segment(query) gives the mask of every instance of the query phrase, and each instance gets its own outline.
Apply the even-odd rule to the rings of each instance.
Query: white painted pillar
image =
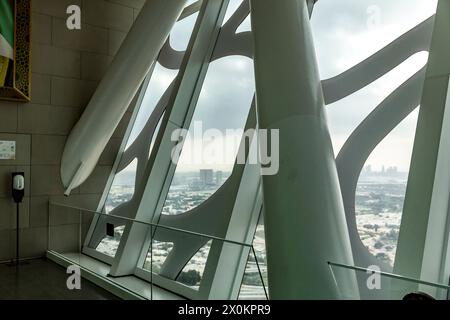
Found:
[[[418,120],[401,224],[394,268],[395,273],[432,282],[447,283],[450,275],[450,264],[449,237],[450,223],[449,219],[450,169],[450,90],[449,82],[450,72],[450,44],[449,40],[450,30],[449,16],[450,12],[450,0],[440,0],[438,4],[420,110]],[[404,282],[396,282],[394,296],[400,298],[406,293],[417,290],[418,286]],[[436,294],[429,286],[423,289],[431,294]]]
[[[268,261],[269,290],[271,299],[336,299],[340,297],[328,265],[328,261],[353,264],[350,244],[332,146],[325,117],[324,102],[312,37],[306,0],[251,0],[252,24],[254,36],[256,85],[259,125],[260,129],[280,129],[280,169],[277,175],[263,177],[266,241]],[[357,284],[353,273],[344,271],[342,280],[346,287],[339,288],[344,294],[357,295]]]
[[[61,163],[61,177],[68,194],[86,180],[95,167],[101,154],[127,109],[151,66],[156,59],[158,54],[171,30],[183,10],[186,0],[148,0],[142,9],[138,17],[93,96],[82,116],[71,132],[66,144]]]

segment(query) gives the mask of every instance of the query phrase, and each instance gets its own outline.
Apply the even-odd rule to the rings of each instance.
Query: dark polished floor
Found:
[[[69,290],[66,285],[66,281],[70,275],[66,273],[66,269],[46,259],[39,259],[33,260],[26,264],[19,267],[13,267],[2,264],[0,266],[0,299],[3,300],[27,299],[32,300],[103,300],[118,299],[117,297],[83,278],[81,280],[81,290]]]

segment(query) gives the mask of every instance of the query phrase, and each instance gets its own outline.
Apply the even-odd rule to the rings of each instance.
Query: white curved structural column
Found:
[[[324,101],[311,32],[306,0],[251,0],[252,26],[254,34],[255,66],[258,117],[260,129],[280,129],[280,169],[277,175],[263,177],[266,240],[268,263],[270,299],[336,299],[340,297],[327,262],[336,261],[353,265],[353,260],[332,146],[325,118]],[[348,272],[344,287],[339,288],[344,294],[349,293],[354,297],[358,291],[355,276]]]
[[[80,119],[73,129],[67,141],[61,162],[61,178],[68,194],[86,180],[93,170],[102,152],[132,100],[163,45],[173,26],[183,10],[186,0],[154,0],[146,2],[133,26],[129,32],[120,49]]]
[[[450,30],[449,16],[450,12],[450,2],[446,0],[440,0],[437,9],[433,34],[417,126],[401,225],[394,269],[394,273],[430,281],[442,283],[448,283],[450,272],[449,230],[450,226],[449,215],[450,173],[450,87],[449,83],[450,71],[450,44],[449,40]],[[409,292],[417,290],[417,285],[408,286],[404,283],[398,283],[395,288],[398,294],[398,298]],[[434,294],[432,288],[426,287],[418,289]]]

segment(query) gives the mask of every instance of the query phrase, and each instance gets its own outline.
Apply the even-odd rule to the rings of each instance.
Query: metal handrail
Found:
[[[357,271],[362,271],[367,273],[370,272],[374,274],[378,274],[391,278],[415,283],[420,284],[431,286],[443,289],[450,290],[450,286],[433,282],[427,281],[422,280],[413,278],[392,273],[380,271],[368,268],[366,268],[339,263],[332,262],[328,262],[329,267],[330,266],[334,266]]]
[[[71,205],[63,204],[56,202],[50,201],[48,206],[54,206],[72,209],[76,210],[83,211],[95,214],[99,216],[104,216],[110,218],[115,218],[123,220],[134,223],[139,223],[156,229],[161,228],[168,230],[205,238],[218,241],[225,243],[246,247],[250,249],[254,257],[255,261],[266,299],[269,300],[269,298],[266,286],[254,247],[252,243],[250,244],[222,238],[215,236],[204,234],[197,232],[181,229],[164,225],[151,223],[139,220],[105,213],[90,209],[82,208],[75,206]],[[153,259],[153,249],[151,244],[150,248],[151,262]],[[150,267],[151,279],[153,274],[153,270],[152,269],[153,263],[151,263]],[[153,288],[152,286],[151,295],[153,300]],[[153,231],[151,239],[153,240]],[[152,279],[150,283],[153,283]]]
[[[159,224],[151,223],[147,222],[126,217],[119,216],[96,211],[95,210],[87,209],[69,205],[59,203],[55,202],[50,202],[49,205],[52,206],[56,206],[73,209],[84,211],[111,218],[115,218],[123,220],[130,222],[142,224],[153,227],[157,228],[161,228],[182,233],[188,234],[200,237],[203,237],[223,242],[246,247],[250,248],[254,245],[250,244],[241,242],[222,238],[216,236],[204,234],[198,232],[186,230]]]

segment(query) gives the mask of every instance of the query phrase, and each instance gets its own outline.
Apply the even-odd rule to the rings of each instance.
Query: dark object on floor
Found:
[[[416,301],[426,301],[435,300],[433,297],[423,292],[412,292],[414,293],[410,293],[404,296],[402,300],[404,300],[409,301],[407,300]]]

